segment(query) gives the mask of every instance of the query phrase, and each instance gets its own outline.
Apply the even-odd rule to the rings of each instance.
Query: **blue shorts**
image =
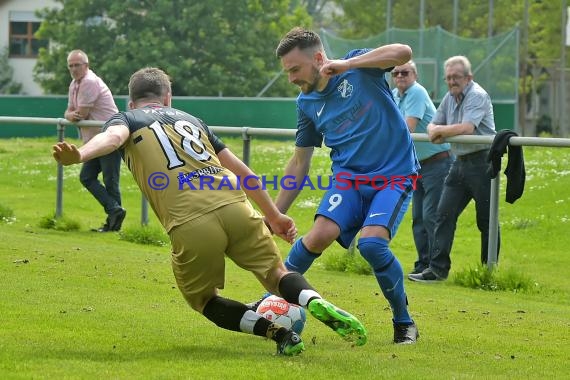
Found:
[[[342,247],[348,248],[353,239],[364,226],[379,225],[388,229],[392,240],[406,212],[413,192],[413,180],[406,177],[406,180],[395,183],[389,182],[383,185],[361,184],[350,186],[345,182],[341,185],[333,180],[331,188],[325,194],[316,212],[316,216],[321,215],[335,222],[340,227],[340,235],[336,240]]]

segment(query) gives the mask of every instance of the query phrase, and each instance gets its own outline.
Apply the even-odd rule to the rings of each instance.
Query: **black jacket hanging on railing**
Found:
[[[518,135],[510,130],[501,130],[495,137],[491,146],[487,159],[490,164],[488,171],[492,178],[496,177],[501,168],[501,159],[508,147],[508,163],[504,173],[507,177],[506,194],[506,202],[513,203],[523,195],[525,180],[526,175],[524,161],[522,146],[514,146],[509,144],[510,138]]]

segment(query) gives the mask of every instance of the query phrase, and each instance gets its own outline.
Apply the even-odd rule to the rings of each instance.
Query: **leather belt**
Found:
[[[482,150],[466,154],[462,155],[458,155],[457,158],[459,160],[464,161],[475,158],[479,159],[478,155],[479,156],[481,155],[487,156],[489,151],[488,149],[483,149],[485,150]]]
[[[449,151],[444,151],[435,154],[425,159],[420,161],[420,165],[424,166],[425,165],[435,161],[450,157],[450,155]]]

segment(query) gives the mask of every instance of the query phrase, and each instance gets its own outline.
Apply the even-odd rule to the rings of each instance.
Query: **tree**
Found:
[[[368,0],[337,0],[336,2],[342,11],[335,14],[336,25],[343,25],[336,33],[348,39],[361,39],[384,32],[387,28],[387,14],[389,7],[391,16],[389,22],[391,28],[410,29],[418,29],[420,25],[420,2],[416,0],[391,0],[391,7],[388,6],[388,0],[372,2]],[[426,27],[439,25],[446,29],[451,30],[452,18],[452,11],[449,0],[425,0],[424,24]]]
[[[334,0],[298,0],[299,4],[300,5],[307,10],[308,14],[312,17],[313,21],[317,26],[321,26],[328,21],[326,20],[327,16],[326,11],[327,6],[334,5]],[[294,5],[297,2],[293,2]]]
[[[524,0],[514,0],[509,2],[480,0],[481,1],[471,1],[459,0],[458,5],[458,25],[457,34],[462,37],[471,38],[488,38],[489,12],[489,5],[493,3],[492,34],[496,35],[510,30],[523,22],[524,14]],[[530,2],[529,17],[529,56],[539,62],[543,66],[547,66],[560,55],[560,39],[562,35],[560,28],[561,2],[555,1],[526,0]],[[337,0],[336,2],[342,10],[336,17],[337,25],[343,25],[336,33],[345,38],[357,39],[369,37],[384,32],[386,28],[386,19],[387,0],[376,2],[368,0]],[[407,29],[419,29],[420,0],[391,0],[391,27]],[[448,0],[425,0],[425,8],[424,23],[425,27],[441,26],[445,30],[452,31],[453,25],[453,2]]]
[[[50,39],[52,48],[41,50],[33,75],[47,93],[66,93],[70,78],[66,66],[66,57],[70,50],[80,48],[88,54],[92,69],[104,79],[115,94],[127,94],[128,79],[133,72],[144,66],[156,66],[165,70],[173,79],[173,94],[177,96],[255,96],[280,70],[279,61],[275,58],[274,49],[281,36],[294,24],[311,25],[311,18],[302,6],[291,7],[291,0],[239,0],[233,1],[215,0],[190,2],[186,0],[55,0],[63,4],[63,9],[45,9],[40,12],[44,20],[38,33],[39,37]],[[284,81],[278,81],[266,92],[265,96],[293,96],[297,91]]]
[[[22,87],[21,83],[15,82],[13,80],[13,70],[8,61],[8,50],[6,47],[0,54],[0,94],[19,94]]]
[[[518,25],[521,37],[519,61],[519,101],[520,105],[519,125],[524,126],[527,111],[535,109],[536,94],[547,79],[549,70],[559,62],[562,33],[561,26],[562,5],[560,1],[532,0],[495,1],[483,0],[476,1],[424,0],[424,25],[427,29],[438,25],[449,31],[453,30],[453,14],[457,13],[457,34],[462,37],[471,38],[487,38],[490,30],[493,36],[509,31]],[[336,2],[342,10],[335,18],[337,28],[335,34],[348,39],[363,39],[386,31],[386,15],[389,1],[391,5],[390,25],[397,28],[408,29],[418,29],[420,25],[420,0],[387,0],[373,2],[369,0],[337,0]],[[528,15],[528,33],[525,33],[524,16],[525,1],[529,4]],[[504,77],[499,74],[495,80],[507,83]],[[504,65],[508,64],[511,57],[504,57]],[[454,4],[458,5],[454,13]]]
[[[370,0],[337,0],[336,2],[340,9],[335,12],[333,19],[338,29],[337,33],[347,39],[357,39],[364,38],[381,33],[386,30],[386,1],[371,2]]]

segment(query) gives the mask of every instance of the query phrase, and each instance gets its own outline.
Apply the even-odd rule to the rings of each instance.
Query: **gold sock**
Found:
[[[266,332],[266,334],[267,338],[272,339],[274,339],[276,334],[276,333],[283,327],[274,323],[271,323],[268,328]]]

